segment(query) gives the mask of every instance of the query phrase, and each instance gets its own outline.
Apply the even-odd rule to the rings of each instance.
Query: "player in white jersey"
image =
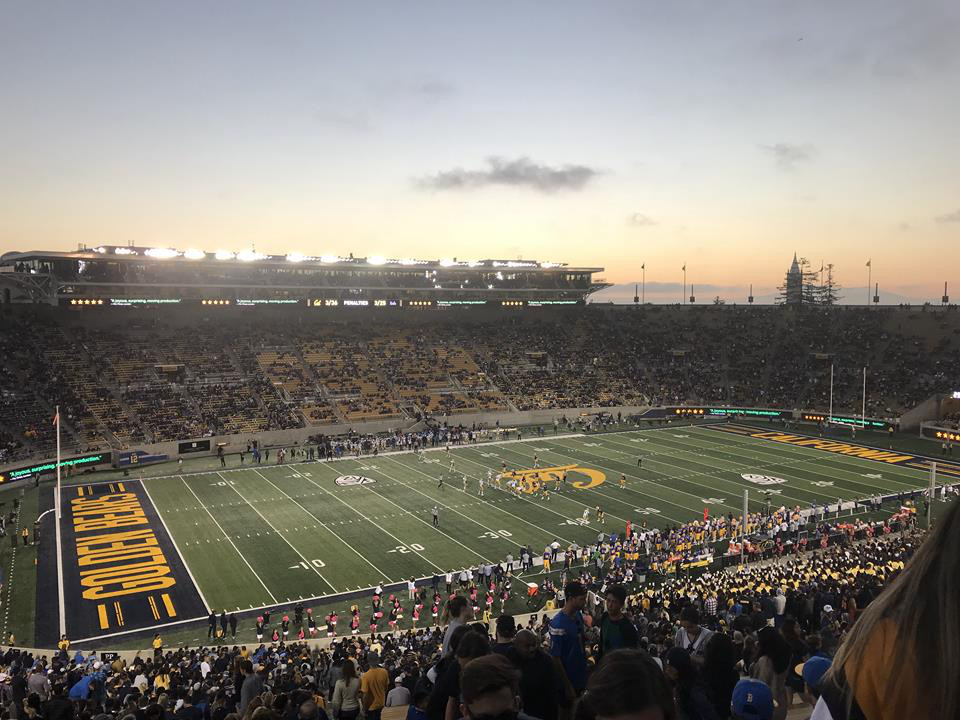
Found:
[[[533,460],[533,464],[535,469],[539,469],[540,465],[539,457],[535,454]]]
[[[478,477],[478,481],[479,497],[484,497],[484,479],[482,476]]]
[[[467,491],[468,479],[466,474],[463,474],[462,478],[463,484],[463,492],[466,493]]]
[[[582,521],[584,524],[589,523],[589,508],[585,508],[582,514]]]

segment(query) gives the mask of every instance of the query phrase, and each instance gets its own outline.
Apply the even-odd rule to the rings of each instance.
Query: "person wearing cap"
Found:
[[[740,679],[734,689],[731,705],[731,720],[769,720],[773,717],[774,707],[773,695],[769,687],[761,681],[750,678]]]
[[[587,662],[584,650],[584,624],[582,614],[587,598],[586,588],[578,581],[570,581],[564,588],[564,604],[560,612],[556,613],[549,623],[548,628],[550,640],[549,652],[555,659],[565,681],[564,705],[569,705],[585,689],[587,678]]]
[[[377,652],[368,652],[367,659],[369,669],[361,675],[361,703],[365,713],[366,720],[380,720],[381,713],[385,703],[387,689],[389,685],[389,676],[386,670],[380,666],[380,658]]]
[[[804,695],[811,707],[815,707],[820,696],[820,689],[822,680],[824,676],[831,667],[831,660],[823,656],[813,656],[805,662],[796,666],[795,671],[803,680],[804,686]]]
[[[402,677],[398,676],[394,682],[394,686],[386,695],[385,707],[396,707],[410,704],[411,695],[409,689],[404,686]]]

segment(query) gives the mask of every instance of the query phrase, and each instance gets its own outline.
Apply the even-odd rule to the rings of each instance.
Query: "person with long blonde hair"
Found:
[[[840,647],[822,686],[821,697],[812,716],[814,720],[865,718],[869,720],[899,720],[905,718],[959,720],[960,716],[960,503],[955,501],[897,578],[863,611]]]

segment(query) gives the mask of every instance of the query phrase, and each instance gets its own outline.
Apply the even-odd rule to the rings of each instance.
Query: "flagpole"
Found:
[[[57,557],[57,570],[59,613],[59,630],[61,637],[66,635],[65,605],[63,573],[61,526],[62,503],[61,482],[61,440],[59,407],[57,404],[55,415],[57,456],[56,461],[55,524],[55,530]]]
[[[645,304],[645,262],[642,266],[642,296],[641,305]]]
[[[683,302],[684,306],[687,302],[686,289],[687,286],[686,281],[686,265],[685,262],[682,269],[683,273]]]
[[[872,259],[870,259],[867,264],[868,270],[867,296],[867,308],[871,307],[870,300],[870,286],[872,282]]]
[[[862,406],[861,427],[865,429],[865,404],[866,382],[867,369],[865,366],[863,369],[863,383]]]

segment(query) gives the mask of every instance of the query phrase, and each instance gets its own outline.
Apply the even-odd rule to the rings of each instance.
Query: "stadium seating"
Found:
[[[934,393],[954,388],[960,345],[960,314],[915,309],[690,307],[649,306],[642,308],[582,308],[544,316],[535,312],[479,319],[438,316],[434,322],[303,323],[281,317],[249,321],[235,315],[213,325],[189,320],[102,326],[26,312],[5,315],[1,348],[8,363],[0,377],[0,443],[7,458],[49,452],[55,439],[49,422],[54,404],[62,407],[64,443],[70,447],[111,443],[117,445],[223,432],[245,432],[483,411],[683,403],[823,409],[829,404],[830,364],[834,364],[834,411],[860,412],[863,370],[867,366],[867,415],[895,416]]]

